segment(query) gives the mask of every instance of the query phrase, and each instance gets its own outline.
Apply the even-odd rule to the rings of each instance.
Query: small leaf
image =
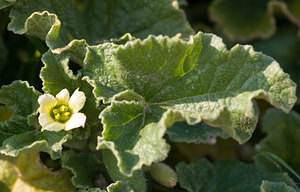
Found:
[[[68,140],[68,135],[64,132],[59,132],[55,133],[44,131],[46,132],[40,132],[40,128],[38,125],[32,124],[32,119],[36,118],[37,110],[39,106],[37,101],[40,93],[33,88],[29,86],[27,82],[15,81],[10,85],[6,86],[2,86],[0,90],[0,103],[10,108],[13,112],[12,116],[8,119],[6,119],[0,123],[0,153],[16,157],[20,152],[24,150],[43,151],[48,152],[52,158],[59,158],[61,155],[62,145]]]
[[[102,169],[101,171],[102,162],[99,160],[100,158],[93,154],[81,153],[74,153],[76,152],[70,150],[63,153],[62,162],[62,167],[65,168],[69,169],[74,175],[72,178],[73,187],[85,189],[92,187],[94,187],[94,183],[93,182],[95,178],[95,176],[103,171]]]
[[[22,153],[15,159],[13,163],[5,160],[0,160],[0,182],[1,192],[4,188],[4,192],[18,192],[22,189],[22,192],[60,192],[62,191],[75,192],[75,188],[72,187],[70,180],[71,174],[65,170],[61,170],[53,172],[49,170],[43,165],[42,165],[39,157],[39,153],[35,152],[29,153]]]
[[[103,153],[103,160],[110,176],[113,181],[118,182],[116,181],[121,181],[123,184],[120,183],[115,185],[114,187],[107,187],[110,188],[123,188],[123,190],[127,191],[131,191],[131,189],[136,192],[146,192],[146,180],[141,170],[136,171],[129,177],[121,173],[117,165],[117,160],[110,150],[104,150]],[[125,188],[124,183],[126,186]]]
[[[203,160],[189,164],[184,163],[182,162],[177,165],[176,168],[180,185],[189,192],[208,191],[228,191],[235,192],[248,191],[259,192],[260,190],[261,183],[265,180],[273,182],[281,182],[290,187],[290,188],[294,187],[297,188],[295,183],[285,174],[277,173],[268,173],[264,172],[257,167],[239,162],[235,160],[226,160],[220,161],[213,165],[206,160],[204,158]]]

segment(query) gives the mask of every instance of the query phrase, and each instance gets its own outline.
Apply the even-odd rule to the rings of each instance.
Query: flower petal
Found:
[[[76,90],[72,95],[69,101],[69,105],[73,110],[74,113],[76,113],[83,108],[84,104],[85,104],[86,98],[84,92],[80,91],[79,92],[77,88]]]
[[[64,124],[58,123],[59,122],[55,122],[53,123],[48,125],[41,131],[45,130],[49,131],[53,131],[57,132],[64,129]]]
[[[69,93],[70,92],[66,89],[64,89],[60,91],[56,96],[56,98],[59,104],[60,103],[67,104],[70,98]]]
[[[46,126],[55,122],[48,114],[49,113],[41,113],[38,119],[39,123],[42,127],[43,128],[47,127]]]
[[[57,102],[54,96],[50,94],[45,94],[41,96],[40,96],[38,100],[39,105],[40,103],[39,111],[40,113],[44,113],[49,112],[50,109],[54,107],[57,103]]]
[[[86,121],[86,117],[84,113],[76,113],[74,114],[73,114],[71,118],[69,120],[65,125],[65,130],[69,130],[79,127],[84,127],[85,121]]]

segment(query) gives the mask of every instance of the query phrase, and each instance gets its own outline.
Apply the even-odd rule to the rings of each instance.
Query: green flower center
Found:
[[[64,123],[69,120],[72,114],[72,112],[71,108],[66,105],[62,104],[63,105],[58,105],[53,108],[51,112],[51,116],[54,120],[59,122]]]

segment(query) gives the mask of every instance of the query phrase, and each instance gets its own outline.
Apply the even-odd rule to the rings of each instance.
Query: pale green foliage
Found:
[[[71,185],[70,178],[70,173],[66,170],[62,170],[53,172],[40,163],[39,153],[35,152],[30,153],[20,153],[18,157],[12,162],[5,160],[0,159],[0,186],[1,192],[60,192],[62,191],[75,192],[75,188]]]
[[[189,192],[210,192],[214,191],[219,192],[223,191],[238,192],[244,191],[259,192],[261,188],[267,190],[263,192],[269,192],[268,187],[271,187],[271,183],[266,183],[263,181],[281,182],[285,186],[290,188],[299,191],[296,185],[287,175],[280,173],[269,173],[265,172],[258,168],[252,165],[248,165],[234,160],[228,160],[220,161],[215,164],[211,164],[206,160],[201,160],[201,161],[190,163],[192,164],[179,163],[176,168],[180,185]]]
[[[295,85],[272,58],[256,52],[249,46],[236,45],[231,50],[227,50],[221,39],[211,34],[198,33],[188,41],[160,36],[156,37],[150,36],[144,40],[129,40],[123,45],[107,43],[96,46],[92,46],[88,48],[84,66],[84,75],[90,76],[88,82],[95,87],[93,91],[97,100],[102,100],[106,103],[111,102],[111,105],[101,112],[100,117],[104,126],[103,136],[99,140],[98,149],[107,148],[111,149],[118,159],[118,165],[123,173],[131,174],[133,170],[139,169],[143,164],[147,165],[165,159],[168,151],[168,147],[162,138],[167,127],[178,121],[186,121],[190,125],[194,125],[202,121],[210,125],[222,128],[227,134],[242,143],[249,139],[257,123],[257,107],[254,98],[265,99],[273,105],[285,111],[289,111],[296,101],[295,92]],[[210,136],[216,136],[221,133],[216,133]]]
[[[85,54],[85,49],[87,45],[86,41],[90,44],[98,43],[105,39],[114,38],[119,38],[124,34],[129,32],[138,37],[145,37],[149,34],[163,34],[173,36],[180,31],[184,37],[194,33],[187,22],[184,14],[177,5],[177,1],[171,0],[160,1],[154,0],[141,1],[139,0],[130,1],[122,0],[113,0],[109,1],[101,0],[91,0],[78,2],[70,0],[53,0],[49,1],[37,0],[19,0],[9,13],[12,20],[7,28],[17,34],[26,34],[34,36],[46,41],[46,43],[50,49],[57,53],[65,51],[69,52],[75,62],[81,64]],[[80,41],[73,39],[85,39]],[[173,30],[175,27],[177,30]]]

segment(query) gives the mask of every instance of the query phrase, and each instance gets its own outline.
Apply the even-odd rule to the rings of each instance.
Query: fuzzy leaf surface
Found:
[[[217,192],[226,191],[237,192],[244,191],[261,192],[260,188],[263,181],[282,182],[288,187],[298,189],[296,185],[291,178],[289,178],[286,174],[278,173],[267,173],[259,168],[252,165],[242,163],[235,160],[225,160],[219,161],[215,164],[211,164],[210,162],[205,159],[189,164],[182,162],[177,165],[176,168],[180,185],[189,192]],[[266,189],[266,183],[262,188]]]
[[[66,132],[47,132],[49,131],[40,132],[40,126],[34,123],[34,119],[36,119],[37,111],[39,105],[37,101],[40,93],[37,91],[26,82],[16,81],[11,84],[4,86],[0,89],[0,103],[5,105],[7,110],[11,111],[11,116],[7,117],[0,122],[0,142],[1,144],[0,149],[0,153],[11,156],[17,156],[21,151],[26,150],[31,150],[44,151],[49,153],[52,158],[57,158],[61,156],[62,145],[66,142],[68,137]]]
[[[39,157],[39,153],[35,152],[29,153],[22,153],[12,162],[0,159],[0,182],[1,192],[59,192],[64,191],[73,192],[77,191],[72,186],[70,179],[72,175],[66,170],[61,170],[53,172],[48,169],[43,165],[42,165]]]
[[[296,101],[295,92],[295,83],[290,80],[288,75],[284,73],[277,62],[268,56],[255,52],[251,46],[236,45],[231,50],[227,50],[221,39],[213,34],[199,33],[187,41],[176,38],[171,38],[160,36],[150,36],[144,40],[130,40],[123,45],[108,43],[89,47],[86,56],[83,74],[89,77],[89,81],[94,88],[93,92],[97,99],[107,103],[111,102],[111,105],[101,112],[100,117],[104,126],[103,136],[99,138],[98,149],[107,148],[111,149],[118,159],[118,165],[123,173],[131,175],[132,171],[140,168],[144,164],[149,165],[153,162],[158,162],[165,158],[169,148],[162,137],[165,133],[167,127],[171,127],[175,122],[185,121],[190,125],[196,125],[202,121],[214,127],[219,127],[231,137],[241,143],[247,141],[251,136],[257,122],[257,108],[254,99],[258,98],[266,100],[273,105],[285,111],[289,111]]]
[[[291,111],[290,114],[286,114],[278,110],[270,109],[263,118],[262,123],[262,131],[266,132],[267,136],[259,143],[259,151],[267,151],[275,154],[294,169],[299,175],[300,172],[300,153],[296,146],[300,146],[299,136],[300,138],[300,114],[294,111]],[[270,171],[279,171],[277,166],[269,160],[262,156],[257,156],[255,159],[257,164]]]
[[[135,171],[132,176],[129,177],[121,173],[117,165],[117,161],[116,157],[112,154],[112,152],[108,150],[104,150],[103,153],[103,160],[110,176],[113,181],[118,182],[113,186],[110,187],[112,188],[116,188],[115,191],[117,188],[121,188],[118,190],[125,191],[130,191],[132,190],[136,192],[145,192],[146,190],[146,180],[141,170]]]
[[[102,0],[75,1],[69,0],[54,0],[50,1],[36,0],[19,0],[13,7],[10,13],[11,22],[9,24],[8,29],[18,34],[26,34],[34,36],[46,41],[49,48],[57,53],[67,51],[75,62],[81,64],[85,54],[87,43],[92,44],[98,43],[105,39],[118,38],[129,32],[138,37],[145,37],[149,34],[161,34],[173,36],[181,32],[185,37],[194,33],[186,19],[183,11],[179,8],[176,0],[164,0],[166,1],[152,0],[143,1],[135,0],[131,1],[121,0],[114,0],[110,1]],[[73,39],[86,39],[81,41]]]

